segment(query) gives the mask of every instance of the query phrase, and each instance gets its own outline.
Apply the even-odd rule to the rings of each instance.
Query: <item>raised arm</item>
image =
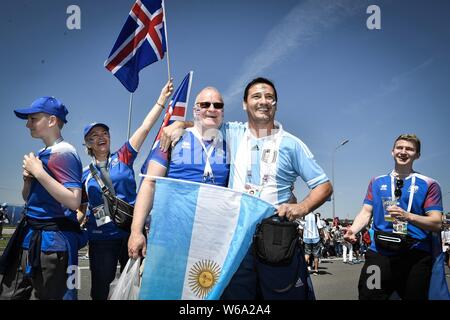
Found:
[[[165,104],[167,100],[173,92],[173,82],[171,78],[162,89],[160,95],[158,99],[150,111],[145,118],[141,125],[134,133],[131,137],[129,141],[132,147],[137,151],[139,151],[148,134],[159,117],[164,109]]]

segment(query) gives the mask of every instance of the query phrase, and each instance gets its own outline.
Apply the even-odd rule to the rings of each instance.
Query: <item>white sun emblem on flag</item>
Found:
[[[194,264],[191,268],[189,272],[188,282],[190,288],[195,295],[203,300],[217,282],[220,275],[221,269],[219,265],[215,262],[210,260],[201,260]]]

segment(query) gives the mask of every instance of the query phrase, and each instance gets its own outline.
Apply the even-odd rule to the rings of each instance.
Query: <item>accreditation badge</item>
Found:
[[[274,163],[276,162],[277,156],[278,151],[271,149],[264,149],[262,152],[261,157],[261,161],[262,161],[269,164]]]
[[[96,223],[97,227],[99,227],[112,221],[109,215],[106,214],[105,209],[103,204],[92,209],[92,212],[95,218]]]

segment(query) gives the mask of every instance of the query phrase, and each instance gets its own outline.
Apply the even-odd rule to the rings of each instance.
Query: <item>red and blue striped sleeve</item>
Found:
[[[432,211],[443,211],[442,199],[442,195],[441,190],[439,184],[435,181],[434,180],[429,184],[426,197],[424,203],[424,208],[425,212]]]
[[[81,188],[82,186],[81,179],[82,181],[82,165],[77,155],[71,152],[55,152],[50,155],[47,165],[48,170],[50,171],[54,178],[66,188]]]
[[[372,188],[374,180],[374,178],[372,178],[369,184],[366,195],[364,200],[364,204],[367,204],[373,206],[373,193]]]
[[[135,160],[137,156],[138,152],[135,150],[133,148],[130,144],[128,140],[117,152],[119,161],[130,167],[132,167]]]

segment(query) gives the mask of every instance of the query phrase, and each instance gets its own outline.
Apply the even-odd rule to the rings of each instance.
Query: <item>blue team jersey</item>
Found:
[[[316,162],[313,155],[306,145],[299,139],[285,131],[279,123],[275,122],[277,133],[258,139],[251,134],[247,123],[229,122],[223,128],[230,151],[231,159],[231,167],[229,183],[230,188],[240,191],[248,191],[248,186],[256,186],[261,198],[275,205],[288,202],[291,197],[295,181],[300,176],[310,189],[329,181],[323,170]]]
[[[411,196],[412,198],[411,208],[410,212],[419,215],[424,216],[430,211],[443,211],[441,190],[439,184],[433,179],[417,173],[414,173],[404,180],[401,197],[398,200],[399,204],[398,206],[407,211]],[[378,230],[386,232],[393,232],[393,223],[384,220],[384,211],[382,203],[382,197],[390,197],[392,194],[392,179],[391,174],[375,177],[370,181],[364,203],[373,207],[373,223],[372,227],[375,231]],[[430,242],[431,233],[420,228],[410,223],[407,224],[408,235],[421,241],[411,248],[431,252],[431,240]],[[377,249],[376,243],[373,240],[369,249],[387,255],[393,254],[385,250]],[[413,176],[415,181],[412,196],[411,193]]]
[[[203,141],[204,145],[208,151],[213,147],[209,160],[211,166],[212,176],[204,177],[206,161],[208,157],[202,145],[190,127],[184,134],[172,150],[170,154],[170,159],[160,152],[155,152],[150,161],[156,162],[168,169],[166,176],[171,178],[218,185],[219,186],[226,186],[228,182],[228,177],[230,168],[229,161],[227,161],[227,145],[225,141],[220,138],[215,141]]]
[[[74,147],[65,141],[62,141],[53,146],[42,149],[38,154],[39,159],[42,161],[45,171],[52,177],[66,188],[77,189],[81,189],[82,165],[79,157]],[[32,182],[26,206],[26,216],[41,220],[46,220],[65,217],[73,221],[77,221],[76,212],[65,207],[50,195],[48,191],[35,179]],[[50,252],[61,251],[67,251],[67,245],[66,241],[74,241],[75,244],[78,240],[78,236],[75,232],[58,231],[60,232],[48,231],[42,231],[42,237],[41,250]],[[29,230],[24,239],[23,246],[24,250],[29,248],[29,244],[33,231]]]
[[[127,141],[118,151],[110,155],[107,166],[114,189],[117,197],[134,206],[136,198],[136,185],[133,165],[138,153]],[[128,233],[119,228],[112,222],[107,223],[98,227],[96,223],[95,218],[91,212],[93,208],[103,205],[103,201],[102,192],[98,184],[91,174],[89,167],[83,168],[83,176],[82,180],[83,186],[83,196],[82,203],[88,203],[89,211],[87,215],[88,219],[87,225],[89,240],[99,240],[116,239],[126,237]],[[97,167],[98,174],[101,176],[100,169]]]

